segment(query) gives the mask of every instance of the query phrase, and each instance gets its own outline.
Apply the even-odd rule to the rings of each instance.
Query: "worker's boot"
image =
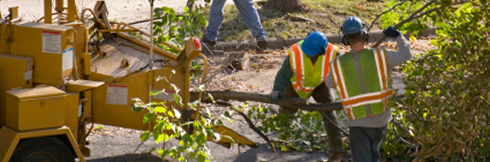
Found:
[[[328,162],[341,162],[342,160],[343,154],[342,152],[338,152],[332,151],[334,152],[330,152]]]
[[[203,42],[210,46],[214,47],[216,44],[216,40],[211,40],[205,36],[207,35],[205,34],[204,33],[201,41],[202,42]]]
[[[268,44],[268,42],[264,39],[266,38],[261,38],[257,40],[256,52],[258,53],[262,53],[266,48]]]

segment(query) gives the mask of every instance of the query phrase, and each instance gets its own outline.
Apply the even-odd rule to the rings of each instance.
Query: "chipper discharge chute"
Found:
[[[201,53],[201,44],[197,38],[190,38],[182,49],[166,44],[177,51],[182,51],[177,55],[158,47],[153,47],[144,41],[132,38],[126,32],[135,32],[144,33],[126,24],[121,23],[116,28],[112,27],[107,18],[107,8],[103,1],[98,1],[94,9],[84,9],[80,15],[76,11],[75,0],[56,0],[54,4],[52,0],[44,0],[44,17],[36,22],[19,22],[18,8],[11,8],[6,19],[0,19],[0,161],[44,159],[48,161],[71,161],[76,157],[85,162],[83,156],[90,156],[90,151],[85,145],[85,139],[90,132],[84,128],[86,123],[97,123],[141,130],[151,130],[154,125],[142,123],[145,112],[131,112],[132,98],[139,98],[144,102],[166,102],[167,106],[177,108],[186,120],[193,120],[199,112],[191,110],[185,106],[181,107],[174,101],[173,94],[178,92],[184,104],[190,102],[190,62],[198,56],[204,57]],[[240,144],[255,146],[254,142],[226,127],[221,126],[214,129],[219,133],[232,137]],[[223,138],[216,143],[226,145],[232,143],[231,139]],[[89,24],[85,19],[86,14],[91,14],[95,23]],[[150,92],[164,89],[166,93],[150,96]],[[160,77],[165,77],[168,81],[156,81]],[[175,91],[170,84],[175,85],[180,91]]]

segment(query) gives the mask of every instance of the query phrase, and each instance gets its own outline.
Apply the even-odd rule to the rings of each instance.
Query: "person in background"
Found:
[[[354,162],[376,162],[380,160],[379,148],[382,141],[386,136],[387,124],[392,120],[389,97],[393,94],[390,74],[393,67],[401,64],[412,57],[410,48],[406,40],[399,31],[391,26],[383,30],[384,35],[388,37],[395,38],[399,47],[399,51],[390,51],[383,48],[365,48],[366,43],[368,42],[369,34],[366,30],[365,25],[358,17],[349,17],[344,21],[341,29],[343,34],[343,43],[351,47],[351,51],[336,58],[330,63],[330,73],[326,76],[325,83],[329,88],[335,88],[339,93],[341,102],[345,110],[348,117],[347,125],[349,126],[349,138],[351,151]]]
[[[266,34],[262,27],[259,15],[253,3],[253,0],[234,0],[235,5],[240,13],[247,27],[249,28],[256,40],[257,44],[256,50],[259,51],[266,49],[267,44],[266,38]],[[206,27],[206,31],[203,35],[202,42],[209,44],[207,45],[215,46],[217,41],[216,41],[219,33],[219,29],[224,19],[224,13],[223,8],[225,4],[226,0],[213,0],[211,5],[209,18],[208,21],[208,26]]]

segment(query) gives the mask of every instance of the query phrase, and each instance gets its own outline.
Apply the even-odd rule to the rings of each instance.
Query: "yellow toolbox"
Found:
[[[7,119],[6,123],[9,127],[19,131],[23,131],[57,127],[64,125],[65,115],[65,99],[66,93],[52,86],[48,86],[44,87],[39,87],[24,89],[7,91],[6,110]]]

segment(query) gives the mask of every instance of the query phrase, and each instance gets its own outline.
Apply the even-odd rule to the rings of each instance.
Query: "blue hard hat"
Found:
[[[348,18],[343,22],[342,28],[341,28],[344,35],[346,35],[358,33],[364,30],[365,30],[365,26],[359,17],[352,16]]]
[[[328,41],[326,37],[323,33],[318,31],[313,31],[315,32],[310,33],[304,40],[301,46],[301,50],[308,56],[313,56],[320,53],[327,47],[328,43]]]

